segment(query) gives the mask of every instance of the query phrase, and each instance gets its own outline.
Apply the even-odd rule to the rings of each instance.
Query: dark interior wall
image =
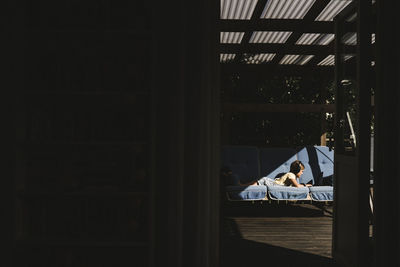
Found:
[[[157,6],[156,56],[155,71],[155,136],[154,189],[155,199],[154,219],[155,225],[155,266],[218,266],[219,251],[218,246],[218,209],[219,123],[218,57],[216,51],[218,36],[216,23],[219,7],[218,1],[198,1],[194,3],[185,1],[160,1]]]
[[[374,190],[375,194],[375,266],[397,266],[400,264],[398,255],[400,246],[399,242],[400,232],[400,202],[398,197],[400,173],[398,168],[400,161],[399,152],[400,130],[399,126],[400,118],[399,102],[400,98],[400,85],[399,76],[400,72],[399,59],[399,52],[398,48],[400,44],[399,31],[392,25],[398,25],[400,21],[397,11],[399,7],[399,2],[381,1],[377,1],[378,6],[377,51],[378,87],[375,98],[376,114],[375,155],[375,170],[376,174]]]
[[[216,48],[218,37],[216,20],[219,15],[219,1],[199,1],[195,3],[163,1],[140,4],[134,1],[43,1],[10,2],[10,16],[6,16],[10,54],[8,60],[11,75],[5,80],[11,85],[7,97],[2,98],[6,127],[3,150],[8,157],[3,170],[4,177],[8,177],[1,188],[4,210],[1,232],[2,242],[7,249],[0,265],[24,267],[39,266],[218,266],[219,250],[218,237],[219,111],[218,58]]]
[[[7,149],[9,157],[6,171],[10,172],[2,189],[7,197],[4,232],[6,248],[11,248],[4,259],[13,258],[13,266],[23,267],[40,266],[148,266],[150,246],[149,199],[149,162],[151,123],[151,81],[152,73],[151,6],[127,1],[42,1],[10,2],[8,22],[9,58],[9,97],[1,98],[8,110],[7,123],[10,131],[4,140],[9,140]]]
[[[15,160],[16,136],[16,123],[15,119],[16,115],[17,91],[23,84],[21,77],[22,71],[21,67],[23,63],[23,55],[21,52],[23,45],[23,34],[21,30],[23,27],[23,5],[16,1],[6,1],[7,7],[1,17],[1,22],[3,29],[4,38],[2,55],[3,61],[1,65],[2,79],[2,97],[0,98],[1,114],[0,118],[3,123],[1,134],[2,159],[1,167],[2,173],[1,177],[2,185],[0,190],[2,218],[0,225],[1,246],[2,248],[0,263],[1,266],[13,266],[14,230],[15,225],[14,194],[14,182],[16,162]]]

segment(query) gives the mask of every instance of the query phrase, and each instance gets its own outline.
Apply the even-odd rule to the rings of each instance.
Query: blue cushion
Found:
[[[311,198],[315,201],[333,201],[334,199],[333,187],[331,186],[314,186],[309,188]]]
[[[315,146],[316,151],[318,159],[318,163],[322,173],[323,173],[323,178],[332,176],[334,172],[334,151],[329,149],[329,147],[321,146]]]
[[[286,186],[275,185],[271,186],[267,186],[269,199],[270,198],[274,200],[305,200],[309,199],[308,197],[309,191],[308,187],[292,187]]]
[[[290,171],[290,165],[293,161],[297,159],[296,154],[296,150],[289,148],[260,148],[260,172],[261,176],[266,176],[272,178],[279,177],[286,173]]]
[[[310,180],[313,185],[318,178],[320,173],[319,168],[313,168],[311,164],[310,165],[310,160],[312,164],[313,160],[314,161],[316,165],[317,161],[316,155],[314,152],[314,157],[310,150],[311,148],[315,151],[313,147],[312,148],[308,147],[304,147],[297,152],[297,157],[303,164],[305,168],[302,175],[299,179],[300,184],[301,183],[308,183]]]
[[[313,184],[317,184],[320,185],[325,184],[322,179],[326,178],[327,180],[332,178],[334,165],[333,160],[333,150],[329,150],[329,148],[324,146],[309,146],[298,149],[297,158],[304,164],[305,168],[303,174],[300,178],[300,183],[306,183],[311,180]]]
[[[267,190],[266,186],[257,185],[251,186],[227,186],[225,187],[225,191],[227,192],[229,199],[234,200],[260,200],[265,198]]]
[[[249,182],[253,180],[257,180],[260,176],[259,175],[259,151],[257,147],[249,146],[222,146],[221,157],[222,167],[226,167],[230,169],[235,176],[243,182]]]

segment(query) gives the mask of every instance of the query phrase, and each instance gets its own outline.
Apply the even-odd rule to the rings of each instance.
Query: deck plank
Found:
[[[332,216],[328,213],[324,212],[312,205],[306,204],[291,204],[289,205],[265,205],[263,206],[257,205],[226,209],[223,216],[223,221],[224,225],[222,230],[221,249],[221,256],[222,266],[251,266],[255,264],[277,263],[280,267],[293,266],[317,267],[324,266],[336,266],[332,258],[331,252],[332,240]]]

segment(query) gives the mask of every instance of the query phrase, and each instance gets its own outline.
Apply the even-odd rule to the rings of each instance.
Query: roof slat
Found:
[[[310,23],[311,25],[311,21],[314,21],[315,19],[326,6],[329,2],[329,0],[319,0],[315,2],[304,17],[303,19],[306,23]],[[306,29],[309,33],[307,25],[303,30],[297,31],[294,32],[287,41],[285,45],[290,45],[295,44],[295,43]],[[284,56],[281,52],[281,54],[277,54],[274,59],[273,63],[278,64]],[[282,50],[284,50],[286,54],[287,53],[286,48],[283,47]],[[314,54],[316,53],[312,53],[310,54]]]
[[[263,11],[260,17],[266,19],[302,19],[315,2],[315,0],[295,0],[297,1],[289,0],[269,0],[265,6]]]
[[[304,33],[327,33],[334,34],[334,23],[331,21],[306,21],[298,19],[262,19],[253,21],[247,20],[237,20],[231,19],[229,20],[220,20],[219,25],[220,31],[231,32],[238,31],[242,32],[263,31],[288,31]],[[346,23],[345,30],[348,31],[355,31],[356,25],[351,23]]]

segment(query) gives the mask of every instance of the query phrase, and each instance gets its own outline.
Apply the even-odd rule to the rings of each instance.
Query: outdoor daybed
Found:
[[[243,183],[258,179],[262,177],[268,177],[272,180],[289,171],[291,162],[297,159],[301,161],[305,167],[304,171],[298,182],[301,183],[311,183],[315,185],[311,187],[300,187],[300,188],[276,185],[272,182],[266,185],[254,185],[250,186],[230,185],[225,186],[226,197],[230,201],[260,201],[267,200],[304,201],[329,202],[333,201],[333,188],[332,184],[333,174],[333,164],[334,153],[330,148],[322,146],[309,146],[296,149],[290,148],[260,148],[253,146],[224,146],[222,149],[222,167],[232,171],[232,184],[237,184],[238,180]]]

